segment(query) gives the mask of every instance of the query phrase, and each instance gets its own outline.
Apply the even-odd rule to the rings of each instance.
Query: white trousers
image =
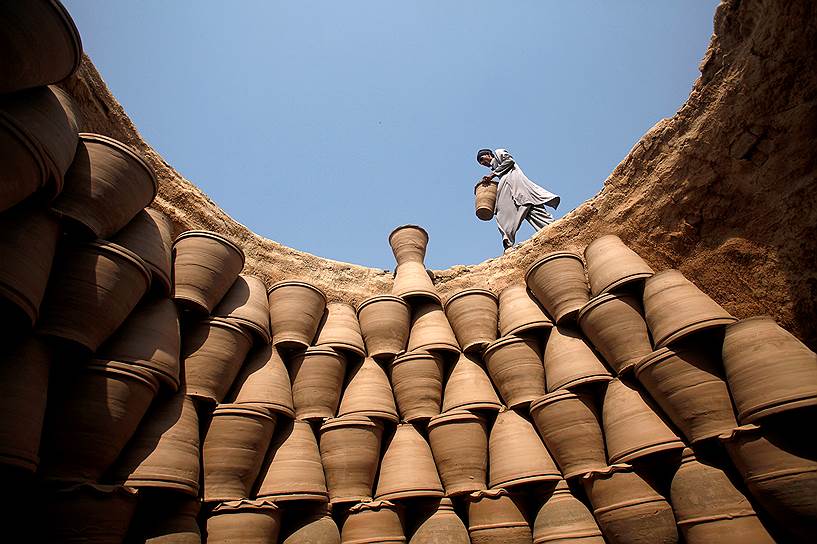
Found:
[[[554,218],[545,208],[543,203],[538,205],[529,205],[517,207],[515,220],[513,223],[514,227],[512,231],[505,231],[500,227],[499,229],[503,236],[503,246],[506,248],[515,244],[515,237],[523,219],[527,221],[534,229],[539,230],[554,222]]]

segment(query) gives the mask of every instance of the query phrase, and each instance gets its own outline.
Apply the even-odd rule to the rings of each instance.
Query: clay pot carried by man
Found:
[[[277,542],[281,527],[281,512],[278,506],[272,501],[264,499],[253,500],[246,499],[234,501],[229,501],[217,504],[212,510],[206,522],[207,544],[267,544]]]
[[[279,423],[258,479],[256,495],[261,498],[268,498],[277,502],[301,500],[324,502],[328,500],[326,481],[316,438],[308,422],[296,420]]]
[[[481,353],[487,345],[497,339],[498,321],[498,298],[490,291],[483,289],[466,289],[451,296],[446,302],[444,308],[448,320],[463,351],[468,352],[474,351]]]
[[[406,542],[405,534],[401,518],[401,513],[396,505],[389,501],[378,500],[355,504],[349,508],[341,525],[341,544],[362,544],[369,543],[398,544]]]
[[[432,418],[428,424],[428,435],[433,457],[447,496],[454,496],[486,489],[488,462],[488,432],[486,418],[478,414],[464,410],[454,410]]]
[[[610,234],[596,238],[584,249],[584,254],[592,295],[596,296],[644,280],[655,273],[640,256],[624,244],[618,236]]]
[[[402,419],[407,422],[412,422],[430,419],[440,413],[442,397],[443,373],[443,362],[441,356],[430,352],[420,350],[407,353],[397,357],[392,361],[390,375],[394,396]]]
[[[172,289],[172,283],[171,279],[172,263],[173,224],[168,216],[156,209],[146,208],[141,211],[123,228],[116,235],[112,241],[130,250],[141,257],[152,274],[153,280],[152,285],[157,288],[159,293],[164,296],[170,296]]]
[[[213,315],[224,318],[247,329],[256,336],[257,341],[262,344],[267,344],[271,342],[269,304],[267,296],[266,284],[261,278],[251,275],[239,274],[235,281],[213,311]]]
[[[545,375],[539,345],[539,340],[535,338],[510,335],[499,339],[488,346],[485,351],[484,357],[489,375],[499,391],[505,404],[510,408],[526,406],[533,400],[545,394]]]
[[[451,498],[443,498],[438,501],[431,501],[426,508],[419,507],[421,511],[418,516],[419,520],[408,544],[437,544],[442,541],[448,544],[470,544],[470,538],[466,527],[455,511]]]
[[[513,410],[502,410],[497,416],[490,433],[489,446],[490,467],[489,472],[489,487],[494,488],[500,487],[511,488],[519,485],[537,482],[559,481],[562,476],[533,426],[527,419]]]
[[[553,322],[545,312],[525,284],[512,284],[501,291],[498,298],[498,321],[499,333],[500,337],[536,330],[545,330],[553,327]]]
[[[378,295],[362,301],[357,308],[357,315],[368,355],[376,359],[386,359],[391,358],[405,350],[408,340],[411,321],[411,308],[403,299],[390,295]]]
[[[547,389],[549,393],[562,389],[570,389],[593,383],[605,383],[612,380],[612,375],[579,331],[566,327],[560,326],[552,328],[546,343],[543,356]]]
[[[270,314],[270,322],[273,345],[286,349],[303,349],[309,347],[315,337],[326,307],[326,296],[321,290],[308,282],[291,280],[276,283],[269,288],[268,295]]]
[[[375,498],[379,500],[388,500],[421,497],[443,497],[443,489],[433,457],[431,449],[427,442],[410,423],[397,424],[396,431],[387,441],[381,463],[376,489]]]
[[[631,295],[607,293],[595,297],[583,306],[577,317],[579,327],[612,368],[620,375],[629,372],[640,359],[652,352],[652,347],[647,326],[643,317],[640,303],[636,297]]]
[[[355,308],[349,304],[340,302],[328,303],[314,342],[315,346],[322,346],[335,349],[354,357],[363,357],[367,354]]]
[[[468,532],[471,539],[471,544],[492,544],[498,542],[509,544],[532,544],[531,528],[523,513],[524,508],[516,497],[511,496],[505,489],[499,488],[488,490],[476,491],[466,497],[468,517]]]
[[[566,481],[560,480],[552,490],[547,494],[547,498],[538,511],[533,526],[533,544],[559,543],[564,542],[572,544],[605,544],[602,533],[590,511],[581,501],[574,497]]]
[[[345,356],[333,348],[325,346],[314,346],[293,355],[290,360],[290,373],[292,384],[292,395],[295,412],[298,419],[311,421],[334,417],[338,408],[347,364]]]
[[[474,188],[475,198],[475,213],[478,218],[483,221],[489,221],[493,218],[496,201],[496,196],[498,188],[498,182],[492,181],[478,181]]]
[[[442,412],[446,413],[455,410],[491,410],[498,411],[501,406],[500,400],[481,362],[476,356],[462,353],[452,367],[446,380],[443,396]]]
[[[528,287],[537,299],[554,319],[557,325],[575,321],[578,311],[589,301],[590,293],[585,276],[584,266],[580,256],[571,252],[563,251],[547,253],[528,268],[525,278]]]
[[[331,503],[360,502],[372,499],[374,481],[380,459],[380,451],[383,428],[382,422],[363,416],[349,416],[327,419],[320,428],[320,453]]]

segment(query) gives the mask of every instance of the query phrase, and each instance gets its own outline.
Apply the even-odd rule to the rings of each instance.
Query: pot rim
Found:
[[[382,508],[391,509],[396,511],[398,508],[396,504],[388,500],[376,499],[360,502],[349,507],[348,512],[351,513],[367,510],[378,510]]]
[[[646,368],[666,361],[672,357],[695,351],[688,347],[685,348],[681,347],[667,346],[665,347],[659,348],[635,362],[634,369],[635,374],[637,378]]]
[[[455,409],[442,413],[436,416],[431,417],[427,425],[429,432],[432,428],[442,424],[455,422],[468,421],[476,421],[486,424],[486,418],[465,409]]]
[[[448,305],[453,301],[463,297],[463,296],[476,295],[480,295],[487,296],[492,299],[498,304],[498,297],[494,293],[487,289],[479,288],[469,288],[458,292],[450,296],[446,301],[443,306],[444,310],[447,310]]]
[[[245,337],[252,343],[253,341],[251,334],[238,324],[234,323],[227,318],[217,317],[208,317],[198,321],[197,325],[207,324],[209,326],[221,328],[241,333]],[[181,355],[184,359],[184,354]]]
[[[275,502],[267,498],[260,498],[256,499],[242,499],[219,502],[212,510],[212,512],[229,513],[250,510],[267,510],[276,511],[280,509]]]
[[[118,244],[104,240],[95,240],[78,246],[78,249],[89,248],[97,253],[103,252],[116,254],[135,264],[147,279],[147,285],[149,291],[152,280],[152,274],[145,261],[134,252]]]
[[[153,195],[150,202],[154,200],[158,192],[158,182],[155,172],[148,162],[143,158],[139,152],[130,146],[116,139],[101,134],[86,132],[79,132],[78,137],[80,141],[98,143],[112,147],[127,155],[145,169],[151,179],[153,188]]]
[[[506,345],[515,344],[521,342],[527,343],[533,339],[526,338],[521,336],[510,334],[497,339],[490,343],[485,349],[483,353],[483,358],[488,358],[490,353],[494,351],[498,348]]]
[[[435,354],[425,349],[417,348],[417,349],[410,351],[404,353],[404,354],[396,356],[391,363],[391,367],[399,363],[410,361],[418,359],[433,359],[438,362],[438,360]]]
[[[219,415],[243,415],[253,417],[258,417],[274,421],[277,419],[276,414],[272,412],[269,408],[259,403],[222,403],[217,405],[212,414],[213,418]]]
[[[245,262],[245,255],[243,249],[234,242],[225,236],[215,232],[205,230],[191,229],[183,232],[175,238],[172,244],[172,248],[175,252],[175,246],[182,240],[194,237],[202,237],[212,239],[222,243],[237,252],[241,259],[243,269]]]
[[[586,303],[582,307],[579,311],[576,320],[579,324],[583,318],[591,311],[601,305],[614,300],[619,300],[630,299],[638,301],[638,298],[628,293],[617,293],[605,292],[593,297]]]
[[[71,40],[74,51],[74,55],[75,59],[70,72],[65,75],[64,79],[75,73],[80,67],[82,59],[83,47],[80,33],[68,11],[59,1],[51,0],[48,2],[58,13],[58,15],[64,22],[68,32],[71,36]]]
[[[311,355],[326,355],[335,357],[341,359],[346,359],[336,349],[326,344],[321,344],[319,345],[310,346],[303,350],[295,353],[291,355],[293,361],[299,358],[304,358]]]
[[[558,251],[549,252],[532,263],[528,268],[524,276],[526,285],[528,284],[529,276],[538,268],[542,265],[550,261],[560,258],[571,258],[579,261],[582,266],[582,270],[584,270],[584,261],[580,255],[571,251],[563,250]]]
[[[398,302],[410,310],[409,304],[402,298],[398,296],[390,294],[379,294],[368,298],[359,303],[356,309],[356,313],[359,317],[360,312],[364,307],[377,302]]]
[[[583,397],[575,392],[565,389],[560,389],[539,397],[531,401],[529,409],[531,413],[536,410],[558,400],[571,399],[580,399]]]
[[[440,498],[446,496],[441,485],[441,489],[421,488],[399,490],[375,496],[375,500],[391,501],[392,500],[411,498],[428,498],[426,497]]]
[[[584,482],[588,482],[600,478],[607,478],[616,473],[629,473],[634,472],[633,466],[627,463],[613,463],[604,468],[596,469],[592,469],[584,472],[580,479]]]
[[[718,439],[723,442],[729,442],[738,439],[740,435],[750,433],[758,433],[762,430],[760,426],[755,424],[744,424],[736,427],[731,430],[718,435]]]
[[[437,292],[425,289],[413,289],[403,293],[398,296],[404,299],[409,298],[419,298],[432,300],[434,302],[441,305],[442,303],[441,298]]]
[[[374,419],[382,419],[396,424],[399,422],[399,418],[396,412],[394,413],[376,409],[367,409],[356,409],[342,414],[338,414],[337,418],[352,416],[365,416]]]
[[[477,181],[474,187],[474,194],[476,194],[477,190],[480,186],[487,186],[492,184],[497,186],[498,188],[498,182],[496,181],[487,181],[479,180],[481,181]]]
[[[373,418],[368,416],[353,413],[342,416],[325,419],[318,431],[322,433],[327,430],[340,427],[371,427],[383,429],[384,425],[380,422]]]
[[[393,236],[400,230],[405,229],[412,229],[419,230],[425,237],[426,243],[428,243],[429,237],[428,232],[422,227],[418,225],[412,224],[405,224],[397,227],[393,229],[389,235],[388,239],[391,246],[391,241]]]
[[[147,385],[156,394],[159,388],[159,383],[158,378],[146,368],[113,359],[93,358],[84,366],[83,370],[94,372],[101,372],[126,376],[131,379]]]
[[[267,297],[275,290],[282,287],[294,286],[301,287],[305,287],[314,291],[321,295],[326,305],[327,298],[326,294],[321,289],[314,285],[303,280],[282,280],[271,285],[267,290]]]
[[[731,315],[728,317],[724,316],[708,317],[686,325],[677,330],[671,331],[664,337],[658,339],[654,338],[655,347],[658,348],[666,347],[677,341],[681,340],[692,333],[708,329],[712,329],[718,327],[724,327],[735,323],[739,320]]]

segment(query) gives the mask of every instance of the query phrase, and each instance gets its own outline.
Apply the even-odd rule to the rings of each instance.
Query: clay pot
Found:
[[[817,404],[817,355],[791,334],[776,324],[773,318],[765,316],[742,320],[727,327],[722,350],[723,360],[727,381],[738,412],[738,419],[742,424],[754,422],[767,416]]]
[[[428,425],[428,436],[434,459],[447,496],[466,494],[486,488],[486,475],[488,459],[488,432],[485,417],[464,410],[457,410],[432,418]]]
[[[141,211],[121,230],[117,234],[112,241],[130,250],[139,256],[145,263],[152,274],[154,286],[158,286],[161,294],[168,297],[171,293],[171,273],[172,265],[171,250],[173,239],[173,225],[169,218],[162,212],[150,208],[146,208]]]
[[[553,456],[565,478],[570,478],[606,467],[606,461],[604,440],[596,411],[591,399],[584,394],[570,392],[565,390],[560,390],[543,396],[531,403],[530,413],[539,432],[548,450]]]
[[[500,410],[501,404],[492,384],[481,363],[475,356],[461,353],[458,359],[454,364],[446,381],[443,396],[442,412],[446,413],[455,410],[476,410],[481,409]]]
[[[290,369],[292,384],[292,394],[296,417],[302,420],[318,420],[334,417],[338,408],[347,365],[345,357],[337,351],[329,347],[314,346],[294,355],[291,360]]]
[[[411,310],[408,304],[400,298],[392,295],[378,295],[362,302],[357,309],[357,314],[367,353],[376,359],[383,358],[391,358],[405,350],[409,334],[411,318]]]
[[[137,490],[128,487],[100,485],[86,482],[69,487],[45,492],[40,510],[43,522],[33,528],[34,535],[33,542],[41,542],[75,544],[107,544],[123,542],[137,506]],[[37,532],[42,532],[41,538],[36,538]]]
[[[82,45],[79,32],[68,12],[60,2],[46,1],[4,4],[0,10],[0,17],[4,22],[5,29],[3,39],[4,61],[0,70],[0,93],[8,93],[23,89],[56,83],[67,78],[77,70],[82,60]]]
[[[159,381],[175,392],[180,386],[180,355],[181,343],[178,312],[173,301],[167,298],[144,299],[134,310],[123,324],[98,350],[97,356],[127,363],[144,368],[154,374]]]
[[[409,544],[470,544],[470,538],[466,527],[455,511],[451,499],[443,498],[430,509],[422,514],[422,520],[418,523]]]
[[[289,376],[283,359],[278,349],[269,344],[255,348],[250,352],[235,381],[232,402],[236,404],[253,404],[263,406],[273,412],[279,413],[291,418],[296,414],[294,406],[292,389]]]
[[[562,479],[557,484],[537,513],[533,527],[533,544],[559,543],[582,544],[604,544],[605,540],[592,514],[584,504],[573,496],[566,482]]]
[[[264,468],[262,468],[256,495],[278,501],[306,500],[327,502],[328,496],[323,468],[317,442],[309,423],[297,420],[281,423],[268,452]]]
[[[314,345],[333,348],[338,350],[351,352],[351,354],[362,357],[366,355],[365,347],[359,322],[354,309],[350,304],[337,302],[327,304],[326,311],[320,324]]]
[[[371,543],[384,544],[397,544],[406,542],[400,515],[395,504],[388,501],[380,500],[356,504],[350,508],[341,528],[341,544],[367,544]]]
[[[276,415],[263,406],[247,404],[222,404],[215,409],[210,425],[203,443],[202,452],[204,483],[203,499],[208,502],[221,502],[249,497],[264,460],[266,450],[272,438],[276,422]]]
[[[412,422],[426,420],[439,414],[441,409],[443,378],[443,364],[440,356],[424,351],[417,351],[405,354],[394,359],[391,365],[391,381],[394,395],[400,415],[405,422]]]
[[[252,344],[252,338],[240,327],[220,318],[214,318],[201,321],[185,332],[183,338],[184,381],[186,394],[218,403],[223,401],[237,375]]]
[[[503,489],[488,490],[478,491],[467,496],[468,524],[468,531],[472,544],[492,544],[500,542],[506,544],[532,544],[532,536],[530,527],[523,514],[521,505]]]
[[[431,278],[424,265],[420,262],[409,261],[401,264],[398,264],[395,271],[395,277],[392,290],[392,294],[406,299],[421,302],[441,303],[441,299],[434,286]]]
[[[547,315],[524,284],[514,284],[501,291],[499,296],[498,311],[498,323],[500,336],[506,336],[539,329],[550,329],[553,325],[552,321]]]
[[[545,375],[537,338],[519,337],[513,335],[501,338],[488,346],[484,353],[487,369],[492,381],[497,387],[506,405],[510,408],[522,407],[526,406],[533,400],[545,394]]]
[[[87,237],[108,239],[128,224],[139,212],[153,201],[158,189],[155,173],[137,151],[112,138],[98,134],[80,133],[80,138],[72,164],[66,173],[63,190],[52,204],[51,208]]]
[[[263,345],[271,343],[269,304],[266,293],[266,285],[261,278],[251,275],[239,274],[235,281],[213,312],[214,316],[225,318],[247,329],[257,337]]]
[[[676,270],[669,269],[657,273],[645,281],[643,302],[645,318],[653,339],[655,348],[658,349],[698,331],[726,325],[737,320]]]
[[[92,352],[96,350],[126,319],[150,285],[150,274],[140,258],[125,248],[108,242],[99,241],[79,246],[58,255],[43,302],[38,328],[41,333],[70,341]]]
[[[329,419],[320,427],[320,454],[331,503],[358,502],[371,500],[374,481],[379,463],[383,424],[364,416],[346,416],[338,418]]]
[[[578,315],[578,323],[582,331],[610,365],[619,375],[630,371],[638,361],[652,352],[651,342],[639,301],[633,295],[607,293],[594,298],[585,305]]]
[[[692,451],[688,448],[684,450],[680,466],[672,479],[670,497],[677,524],[687,544],[706,544],[714,542],[749,542],[761,544],[772,544],[776,542],[768,533],[759,520],[752,506],[745,496],[732,484],[729,478],[721,469],[698,461]]]
[[[325,504],[320,504],[315,508],[304,511],[300,507],[298,513],[288,511],[284,521],[284,527],[280,540],[281,544],[340,544],[340,532],[332,517],[330,507]]]
[[[202,544],[202,539],[197,519],[201,505],[198,500],[189,497],[164,495],[150,496],[140,502],[135,518],[131,525],[130,534],[134,537],[132,541],[147,544]],[[132,542],[129,538],[124,542]]]
[[[414,225],[404,225],[394,229],[389,236],[389,242],[398,265],[403,264],[408,262],[423,263],[429,238],[427,232],[421,227]]]
[[[475,212],[477,217],[483,221],[489,221],[493,218],[496,201],[496,197],[498,186],[498,182],[487,182],[481,181],[476,184],[474,189],[475,197]]]
[[[499,413],[491,430],[489,443],[490,475],[489,484],[491,488],[502,487],[506,488],[534,482],[559,481],[562,476],[538,435],[533,425],[526,419],[513,410],[506,410]]]
[[[575,321],[579,311],[589,300],[590,294],[586,279],[582,260],[579,255],[565,251],[558,251],[547,254],[532,264],[528,269],[525,277],[526,283],[536,298],[554,319],[557,325]]]
[[[681,431],[689,442],[694,444],[729,431],[737,425],[726,383],[718,374],[718,360],[706,350],[693,345],[679,347],[662,348],[641,360],[635,367],[636,376],[659,405],[663,411]]]
[[[676,525],[671,506],[652,486],[631,469],[630,465],[615,465],[603,470],[590,472],[581,479],[592,505],[595,518],[609,544],[676,544],[678,540]]]
[[[52,354],[47,345],[37,336],[32,334],[23,339],[19,344],[6,347],[0,358],[0,414],[4,414],[0,420],[0,464],[14,466],[33,473],[37,468],[39,461],[38,453],[46,408],[49,372]]]
[[[463,351],[468,352],[472,351],[481,352],[492,342],[497,339],[498,321],[498,299],[492,292],[482,289],[468,289],[459,292],[449,298],[445,305],[445,313],[450,324]]]
[[[60,394],[49,400],[42,450],[43,462],[40,472],[44,479],[67,481],[97,481],[116,459],[128,441],[132,437],[158,390],[158,383],[152,374],[140,368],[114,361],[92,360],[74,372],[61,386]]]
[[[271,320],[272,344],[287,349],[306,348],[310,346],[315,336],[326,307],[326,296],[320,289],[308,283],[300,281],[285,281],[277,283],[270,287],[268,294]]]
[[[157,401],[146,415],[143,422],[125,448],[110,472],[110,480],[138,488],[156,488],[176,491],[197,497],[199,492],[200,452],[199,420],[193,400],[180,391],[171,397]]]
[[[244,266],[245,258],[243,250],[237,245],[223,236],[212,232],[200,230],[189,230],[179,235],[174,242],[172,249],[173,263],[173,297],[176,302],[186,308],[206,316],[211,313],[233,284]]]
[[[279,507],[270,500],[246,500],[230,501],[218,504],[212,511],[206,522],[207,544],[268,544],[277,542],[281,526],[281,513]]]
[[[615,378],[607,386],[603,402],[602,415],[605,440],[610,463],[628,462],[653,453],[683,448],[684,444],[647,402],[639,390]]]
[[[610,234],[595,239],[584,249],[584,258],[586,262],[591,291],[594,296],[614,290],[629,284],[643,280],[651,276],[655,273],[640,256],[625,245],[618,236]]]
[[[388,378],[383,370],[371,357],[367,357],[358,363],[350,372],[346,387],[342,395],[337,416],[344,416],[353,414],[378,418],[397,423],[398,419],[394,398]]]
[[[411,325],[407,349],[410,352],[418,350],[437,351],[444,353],[458,354],[460,349],[453,331],[440,304],[433,302],[424,302],[415,307],[412,316]]]
[[[397,429],[387,442],[381,463],[376,489],[375,499],[388,500],[418,497],[443,497],[443,489],[429,445],[411,423],[397,424]]]
[[[559,389],[569,389],[591,383],[608,382],[612,379],[611,373],[599,359],[591,347],[579,332],[569,328],[560,326],[552,328],[544,350],[543,360],[548,392],[553,392]]]

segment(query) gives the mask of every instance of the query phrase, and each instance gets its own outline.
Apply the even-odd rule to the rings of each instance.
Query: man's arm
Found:
[[[491,177],[501,177],[511,170],[512,170],[515,165],[515,161],[508,151],[503,149],[497,149],[495,154],[499,164],[492,171]]]

